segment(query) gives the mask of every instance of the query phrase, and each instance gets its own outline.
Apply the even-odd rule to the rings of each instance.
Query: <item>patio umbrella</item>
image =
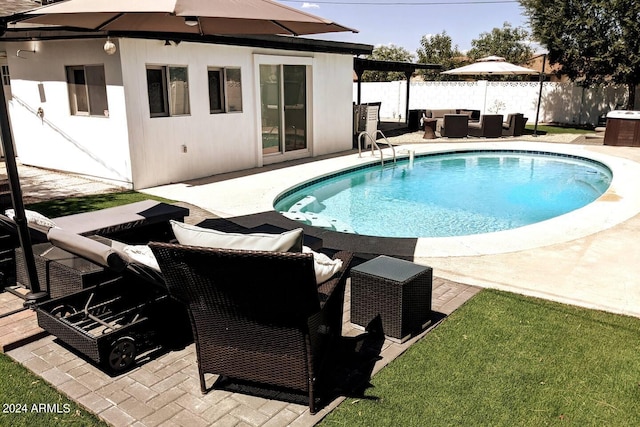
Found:
[[[178,33],[208,35],[303,35],[345,31],[356,32],[358,31],[271,0],[68,0],[38,8],[24,13],[23,23],[53,25],[110,32],[147,32]]]
[[[540,74],[538,71],[510,63],[505,60],[505,58],[497,56],[488,56],[477,60],[477,61],[472,64],[442,72],[441,74],[458,75],[536,75]],[[486,85],[485,88],[484,106],[483,113],[486,109]],[[537,110],[539,112],[540,102],[538,99]],[[537,127],[537,119],[538,115],[536,113],[536,129]]]
[[[303,35],[333,32],[357,31],[320,17],[315,16],[270,0],[66,0],[0,19],[3,30],[7,23],[25,23],[45,26],[49,25],[106,32],[168,34],[221,35]],[[20,244],[23,248],[33,300],[39,298],[42,294],[39,287],[25,215],[15,157],[8,113],[3,92],[0,97],[0,128],[16,221],[19,232]]]
[[[538,71],[523,67],[507,62],[504,57],[494,56],[490,56],[479,59],[475,63],[450,70],[444,71],[440,74],[461,75],[535,75],[539,74]]]

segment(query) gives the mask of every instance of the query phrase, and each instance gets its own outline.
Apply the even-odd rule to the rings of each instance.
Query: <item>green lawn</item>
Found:
[[[323,426],[575,426],[640,426],[640,319],[573,307],[503,292],[485,290],[462,307],[374,377],[364,399],[349,398],[325,418]]]
[[[124,191],[124,192],[93,195],[55,200],[41,202],[29,204],[26,208],[40,213],[50,218],[61,216],[107,208],[148,199],[158,200],[163,202],[172,203],[172,201],[158,197],[132,191]]]
[[[578,128],[574,127],[562,126],[538,125],[537,130],[538,135],[551,134],[557,134],[572,133],[577,134],[588,133],[592,133],[595,131],[592,129]],[[534,129],[534,125],[525,125],[525,134],[532,134]]]
[[[0,405],[0,426],[23,427],[44,427],[75,426],[79,427],[102,426],[108,426],[94,415],[86,411],[58,392],[41,378],[35,375],[27,369],[13,361],[7,356],[0,352]]]

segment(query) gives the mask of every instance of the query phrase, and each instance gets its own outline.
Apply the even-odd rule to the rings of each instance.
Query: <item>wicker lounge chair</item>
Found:
[[[316,412],[316,401],[323,379],[323,363],[329,355],[332,341],[341,334],[345,282],[352,254],[340,251],[334,256],[343,259],[343,268],[335,277],[317,287],[315,280],[312,255],[299,253],[212,249],[151,242],[150,246],[158,261],[170,294],[188,307],[196,347],[198,368],[202,392],[207,393],[205,374],[216,374],[225,377],[302,391],[308,394],[310,412]]]
[[[112,374],[118,374],[128,369],[135,363],[137,354],[144,358],[150,357],[148,351],[152,350],[158,355],[161,349],[167,351],[183,347],[192,342],[186,307],[169,297],[163,278],[159,272],[129,256],[123,243],[99,236],[86,237],[57,228],[51,228],[47,235],[54,251],[76,256],[76,262],[69,267],[52,260],[48,269],[56,271],[57,279],[63,287],[78,280],[73,276],[82,276],[83,272],[77,270],[78,266],[90,263],[108,270],[112,275],[96,281],[91,286],[36,304],[35,308],[39,326],[94,362]]]
[[[54,225],[72,233],[86,236],[91,235],[99,235],[117,239],[129,243],[146,243],[151,240],[169,241],[172,237],[169,220],[177,220],[181,221],[190,214],[187,208],[152,200],[145,200],[128,204],[100,210],[59,217],[51,219],[42,218],[52,223],[48,225],[29,223],[29,228],[32,245],[47,243],[46,233],[49,227]],[[19,246],[17,227],[14,221],[4,215],[0,214],[0,285],[5,286],[15,285],[17,281],[23,284],[26,276],[24,269],[24,263],[16,260],[22,256]],[[47,290],[48,286],[47,279],[48,275],[47,271],[39,271],[41,290]],[[45,259],[41,259],[39,265],[43,268],[49,261]],[[22,271],[16,271],[16,263],[21,264]],[[41,245],[42,252],[46,252],[46,248]]]
[[[468,128],[468,134],[471,136],[482,137],[497,138],[502,136],[502,125],[503,115],[482,115],[478,123],[469,123]]]
[[[443,124],[440,132],[442,137],[448,137],[459,138],[466,137],[468,133],[468,129],[469,115],[467,114],[444,114]]]

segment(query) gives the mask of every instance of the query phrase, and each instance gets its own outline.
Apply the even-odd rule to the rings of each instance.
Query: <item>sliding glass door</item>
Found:
[[[278,154],[300,150],[307,149],[307,84],[306,79],[307,67],[303,65],[269,65],[261,64],[260,69],[261,121],[262,129],[262,147],[263,155]]]

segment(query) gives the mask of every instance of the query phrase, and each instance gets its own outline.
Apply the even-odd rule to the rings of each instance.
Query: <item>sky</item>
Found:
[[[277,0],[284,4],[333,21],[347,27],[357,29],[359,33],[338,33],[309,36],[311,38],[368,44],[375,46],[393,44],[404,48],[414,55],[419,47],[422,36],[427,35],[439,34],[445,31],[451,37],[453,45],[458,47],[463,52],[471,48],[471,40],[479,38],[482,33],[489,32],[494,28],[502,28],[504,23],[508,22],[514,27],[522,27],[530,32],[524,10],[518,1],[500,0],[404,0],[397,1],[385,0],[309,0],[305,1]]]

